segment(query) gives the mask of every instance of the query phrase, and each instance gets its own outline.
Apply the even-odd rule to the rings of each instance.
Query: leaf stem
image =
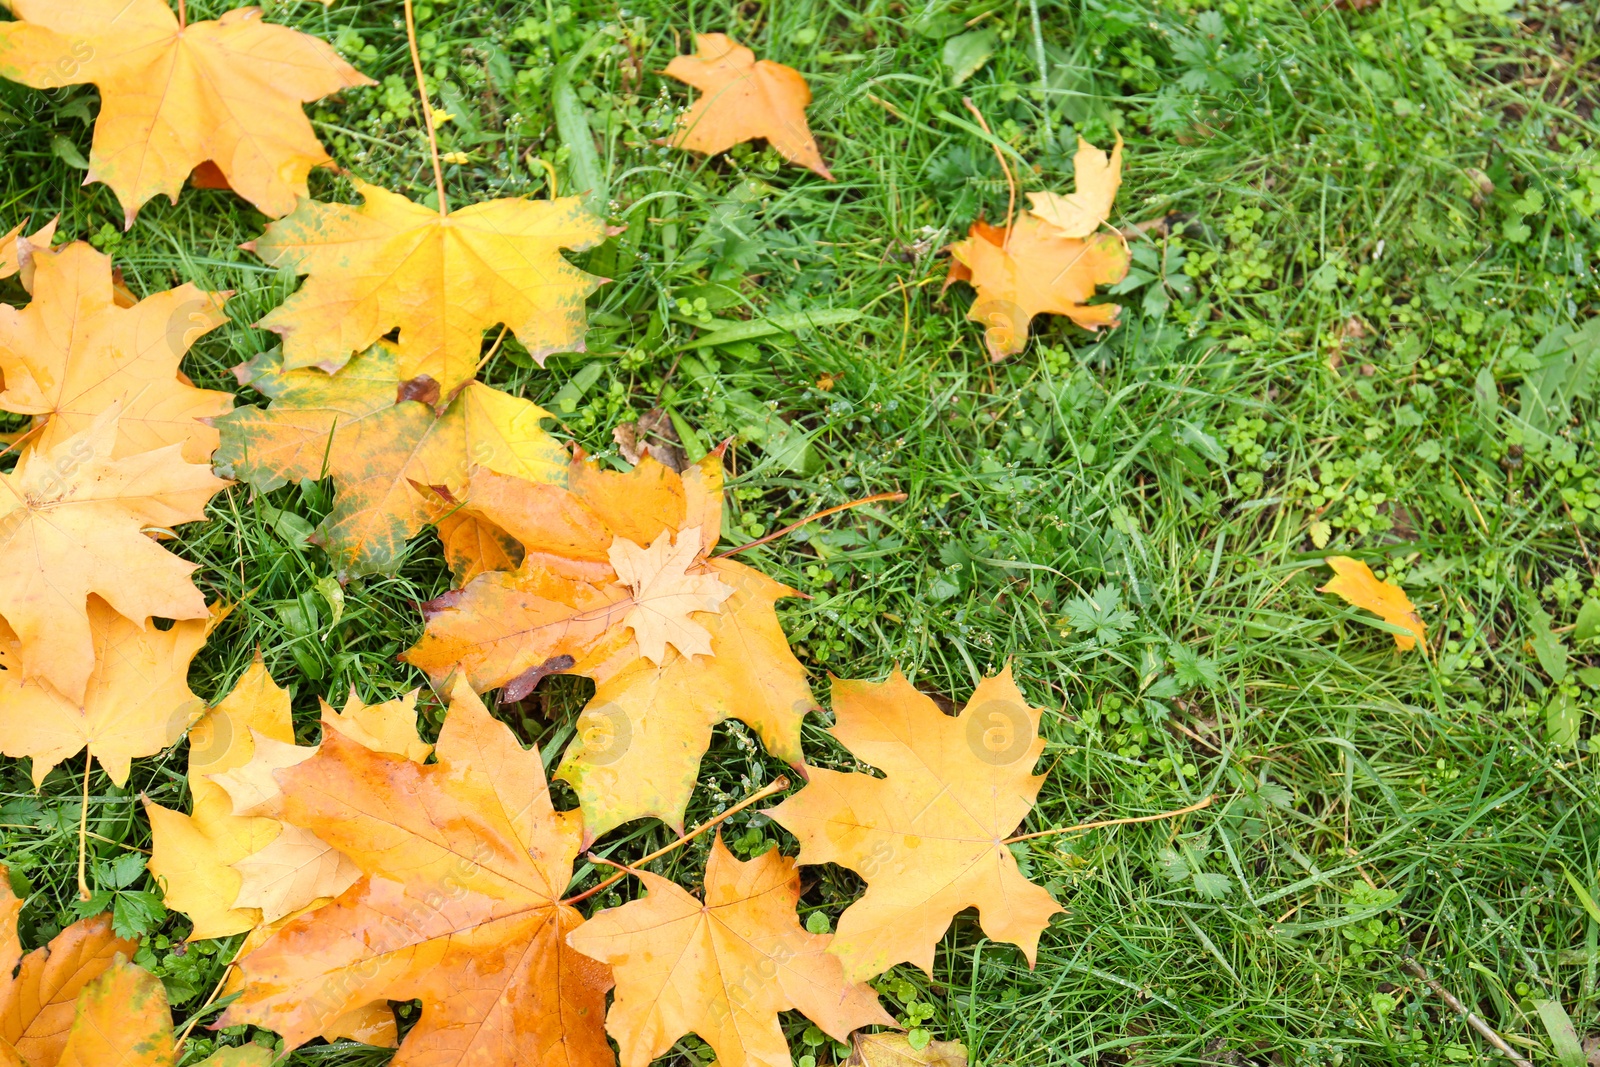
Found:
[[[86,880],[87,817],[90,790],[89,786],[92,767],[92,751],[86,744],[80,823],[78,835],[78,852],[77,877],[80,901],[88,901],[92,895]]]
[[[768,797],[789,787],[791,781],[785,776],[781,776],[775,781],[709,820],[675,841],[639,859],[632,868],[588,852],[587,857],[591,862],[602,863],[619,868],[622,872],[607,879],[588,890],[560,902],[569,905],[575,904],[595,895],[626,877],[628,873],[683,846],[738,812]]]
[[[187,21],[186,0],[177,0],[177,12],[180,31],[186,29]]]
[[[1517,1067],[1532,1067],[1531,1062],[1510,1046],[1503,1037],[1468,1008],[1436,979],[1431,978],[1415,959],[1407,956],[1402,958],[1401,966],[1409,975],[1423,983],[1486,1040],[1495,1047]]]
[[[814,521],[845,510],[872,503],[887,501],[902,501],[908,498],[905,492],[886,492],[869,496],[822,510],[763,537],[713,556],[712,559],[724,559],[758,546],[770,542]]]
[[[1215,798],[1214,793],[1199,802],[1182,808],[1154,815],[1094,821],[1067,827],[1055,828],[1012,837],[1003,842],[1008,845],[1014,843],[1057,834],[1087,831],[1093,829],[1166,820],[1204,809],[1210,806]]]
[[[449,214],[433,112],[428,93],[417,40],[412,0],[404,0],[404,14],[409,48],[428,139],[437,192],[439,214],[443,217]]]
[[[1016,201],[1016,183],[1012,172],[998,145],[990,144],[1005,175],[1008,187],[1008,206],[1005,224],[1007,231],[1007,244]],[[962,103],[974,116],[985,134],[993,138],[994,136],[985,118],[969,97],[963,97]]]

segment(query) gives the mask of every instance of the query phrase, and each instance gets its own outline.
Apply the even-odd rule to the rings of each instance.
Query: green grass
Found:
[[[1049,780],[1028,829],[1172,810],[1216,792],[1211,808],[1179,820],[1030,842],[1021,861],[1064,904],[1031,972],[1015,948],[986,942],[969,913],[946,936],[933,979],[901,966],[881,983],[901,1017],[911,996],[934,1007],[934,1036],[966,1042],[978,1064],[1452,1064],[1495,1054],[1400,967],[1407,952],[1536,1062],[1556,1062],[1535,1002],[1559,1000],[1580,1035],[1600,1035],[1600,923],[1586,915],[1566,876],[1600,893],[1600,740],[1591,645],[1573,627],[1596,588],[1597,437],[1586,375],[1564,371],[1562,337],[1597,311],[1600,56],[1592,5],[1531,0],[1391,0],[1362,13],[1284,2],[1086,0],[1030,3],[755,2],[742,5],[463,3],[421,5],[424,63],[448,88],[444,148],[472,159],[446,169],[452,202],[549,193],[542,158],[573,186],[551,104],[555,65],[596,32],[613,35],[573,73],[624,233],[578,260],[614,280],[591,299],[591,351],[536,367],[511,343],[486,375],[559,413],[557,433],[611,460],[612,427],[663,399],[704,444],[736,434],[729,545],[861,495],[901,489],[909,500],[823,521],[746,559],[812,596],[783,608],[786,629],[825,699],[827,676],[882,678],[897,663],[922,688],[958,701],[1007,661],[1045,716]],[[190,682],[207,699],[224,693],[258,647],[311,735],[318,695],[388,698],[424,682],[395,658],[421,631],[415,604],[448,588],[436,540],[420,536],[397,574],[352,582],[337,626],[315,584],[332,570],[321,553],[267,528],[264,505],[316,522],[330,504],[326,484],[252,496],[236,487],[178,541],[211,596],[240,604],[198,659]],[[1117,225],[1167,221],[1132,242],[1145,283],[1121,294],[1125,325],[1101,338],[1043,319],[1026,354],[990,366],[963,285],[941,295],[945,246],[976,217],[1002,218],[1008,190],[960,99],[969,95],[1023,166],[1023,189],[1066,188],[1075,134],[1128,141]],[[126,236],[113,198],[62,159],[58,138],[87,152],[86,88],[47,96],[5,86],[0,223],[63,212],[62,234],[97,241],[140,293],[188,280],[237,290],[231,327],[201,341],[185,366],[200,385],[231,389],[227,368],[273,343],[248,326],[294,286],[238,249],[265,221],[223,192],[149,205]],[[755,148],[707,161],[654,147],[686,93],[657,73],[696,31],[725,31],[810,78],[812,123],[838,181],[830,185]],[[394,3],[272,4],[273,16],[327,37],[385,86],[312,107],[323,135],[353,173],[421,199],[432,185]],[[0,850],[32,896],[23,920],[30,945],[72,920],[79,771],[58,768],[35,795],[20,761],[0,763]],[[1316,589],[1329,552],[1355,555],[1404,585],[1429,626],[1430,652],[1397,655],[1389,635]],[[184,804],[181,749],[139,762],[126,791],[92,777],[90,822],[106,888],[111,858],[149,844],[136,797]],[[720,728],[689,818],[703,818],[781,770],[736,723]],[[712,349],[684,348],[712,318],[854,308],[856,322]],[[502,715],[553,758],[570,735],[585,685],[559,677]],[[230,948],[151,954],[185,1016],[204,1000]],[[995,30],[995,55],[969,82],[952,89],[940,49],[965,24]],[[851,873],[811,868],[804,907],[836,917],[860,887]],[[728,835],[748,852],[793,841],[764,819],[736,816]],[[623,827],[602,845],[633,857],[667,839],[656,825]],[[369,1049],[301,1049],[296,1063],[381,1063]],[[705,851],[692,846],[657,868],[692,885]],[[806,735],[815,762],[844,758],[814,719]],[[834,1056],[790,1015],[795,1055]],[[1096,633],[1073,629],[1092,599],[1115,624]],[[669,1062],[703,1065],[710,1054],[689,1038]],[[177,915],[149,920],[171,944],[187,931]],[[344,198],[349,186],[324,174],[314,192]]]

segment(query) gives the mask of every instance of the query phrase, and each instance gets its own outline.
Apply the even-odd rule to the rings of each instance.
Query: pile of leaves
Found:
[[[227,1007],[215,1024],[276,1033],[287,1048],[324,1038],[398,1048],[404,1062],[613,1064],[641,1067],[693,1032],[727,1065],[790,1063],[778,1013],[796,1009],[865,1064],[956,1063],[961,1055],[916,1026],[903,1036],[868,981],[905,962],[932,973],[936,946],[957,913],[975,907],[985,936],[1034,954],[1059,904],[1025,876],[1010,848],[1041,787],[1039,718],[1005,668],[951,716],[896,671],[885,682],[834,680],[831,735],[859,764],[849,772],[808,765],[800,727],[819,707],[774,607],[797,592],[722,552],[723,450],[688,465],[646,452],[621,471],[565,448],[541,426],[549,412],[480,378],[509,335],[535,360],[584,349],[587,298],[604,282],[564,258],[609,236],[597,189],[540,202],[515,197],[451,207],[441,181],[431,204],[352,178],[359,205],[311,200],[308,173],[331,162],[302,105],[370,81],[319,39],[267,22],[255,8],[192,24],[163,0],[11,0],[14,21],[0,23],[0,75],[42,90],[92,82],[102,94],[87,177],[114,191],[129,227],[149,199],[193,185],[229,189],[274,220],[245,250],[304,283],[257,324],[283,340],[234,369],[267,403],[235,408],[231,395],[195,387],[180,366],[195,339],[228,323],[228,294],[185,285],[136,299],[101,251],[20,225],[0,240],[0,276],[18,275],[32,299],[0,310],[0,409],[32,420],[6,444],[17,456],[0,495],[0,753],[30,760],[34,783],[78,753],[123,786],[133,762],[188,740],[188,811],[146,803],[163,903],[189,917],[194,941],[245,935],[214,998]],[[393,571],[411,538],[432,527],[443,543],[456,588],[423,606],[424,633],[405,656],[449,703],[435,744],[418,734],[418,693],[380,705],[323,703],[319,742],[298,743],[288,697],[259,660],[209,709],[187,686],[188,664],[232,605],[204,603],[189,563],[161,545],[235,479],[258,491],[331,477],[334,505],[312,536],[344,579]],[[24,957],[16,929],[21,904],[0,879],[0,1065],[176,1063],[191,1029],[174,1034],[162,984],[128,961],[142,950],[107,914],[89,915]],[[1033,193],[1030,207],[953,244],[947,283],[970,282],[993,360],[1021,353],[1036,315],[1056,313],[1091,331],[1117,326],[1119,306],[1095,295],[1129,274],[1127,237],[1109,225],[1123,165],[1120,136],[1109,155],[1080,139],[1074,194]],[[587,852],[602,835],[656,818],[690,841],[685,816],[715,726],[737,718],[805,784],[765,814],[800,841],[800,853],[739,859],[715,836],[696,894],[644,868],[659,852],[622,865]],[[833,180],[806,122],[806,79],[720,34],[702,34],[665,72],[700,91],[666,143],[709,155],[761,137],[787,161]],[[524,749],[479,694],[517,702],[553,673],[582,676],[595,688],[552,775],[575,791],[578,808],[556,809],[538,748]],[[1356,561],[1337,558],[1329,590],[1379,614],[1402,650],[1426,640],[1410,602]],[[799,921],[802,865],[851,869],[866,885],[832,931]],[[1074,626],[1116,632],[1119,603],[1098,593],[1068,606]],[[587,915],[576,906],[625,877],[638,881],[639,898]],[[217,1067],[261,1067],[272,1039],[216,1051]],[[574,870],[583,856],[619,873],[576,894]],[[402,1034],[392,1005],[413,1000],[422,1013]],[[417,69],[430,135],[435,118]]]

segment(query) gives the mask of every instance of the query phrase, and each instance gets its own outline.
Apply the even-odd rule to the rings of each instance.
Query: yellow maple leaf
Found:
[[[129,228],[142,204],[163,192],[175,203],[186,179],[201,164],[213,163],[233,189],[269,216],[285,215],[306,195],[309,169],[330,162],[301,106],[344,88],[374,84],[320,40],[262,20],[259,7],[238,8],[219,19],[182,25],[164,0],[10,0],[15,22],[0,23],[0,76],[43,90],[93,82],[100,90],[101,106],[92,144],[86,182],[104,181],[119,198]]]
[[[119,614],[143,627],[151,616],[172,619],[206,619],[209,610],[189,576],[199,565],[166,552],[148,532],[204,519],[206,502],[228,484],[212,474],[209,465],[186,463],[180,443],[122,458],[112,457],[118,438],[119,404],[113,404],[83,432],[67,438],[51,450],[26,449],[12,472],[0,475],[0,613],[20,641],[22,679],[46,681],[70,702],[81,705],[95,667],[95,646],[88,613],[89,596],[95,593]]]
[[[508,198],[471,205],[444,215],[390,191],[355,181],[362,206],[303,201],[291,215],[271,225],[249,248],[270,265],[309,275],[302,288],[258,324],[284,336],[283,367],[335,370],[397,328],[400,380],[431,377],[446,396],[474,376],[483,354],[485,330],[504,323],[540,364],[550,353],[584,351],[587,296],[606,281],[581,271],[563,258],[560,249],[583,250],[604,239],[607,227],[574,196],[550,202]]]
[[[162,888],[167,906],[190,917],[194,939],[222,937],[251,930],[262,920],[259,910],[237,907],[241,876],[230,865],[266,847],[278,833],[273,819],[234,816],[230,796],[211,776],[243,767],[254,757],[256,735],[290,745],[294,739],[289,694],[274,683],[258,655],[225,698],[203,716],[189,732],[188,779],[192,808],[188,815],[146,800],[145,807],[154,839],[148,867]]]
[[[1352,605],[1375,613],[1387,622],[1407,630],[1413,636],[1397,633],[1391,634],[1399,650],[1404,652],[1420,642],[1426,653],[1425,625],[1415,611],[1414,606],[1401,588],[1388,581],[1380,582],[1365,562],[1342,556],[1330,556],[1323,561],[1334,570],[1335,577],[1317,591],[1336,594]]]
[[[231,394],[195,388],[182,374],[179,362],[194,340],[228,321],[221,309],[228,293],[209,293],[189,284],[151,296],[129,309],[115,304],[110,258],[77,241],[54,251],[42,248],[31,253],[36,298],[22,310],[0,304],[0,367],[5,388],[0,394],[0,410],[30,415],[43,430],[30,440],[30,447],[48,450],[85,429],[114,402],[120,401],[119,436],[113,455],[120,457],[181,442],[186,461],[207,462],[219,441],[218,431],[199,420],[221,415],[233,408]]]
[[[696,55],[672,58],[664,73],[699,89],[702,96],[678,118],[677,131],[666,141],[673,146],[711,155],[750,140],[763,137],[786,160],[809,168],[830,181],[834,179],[822,159],[804,114],[812,95],[803,76],[793,68],[767,60],[756,61],[753,52],[722,33],[696,34]]]
[[[87,614],[94,650],[94,665],[81,702],[70,701],[47,680],[25,676],[21,644],[3,618],[0,622],[0,739],[0,751],[14,757],[32,757],[32,780],[37,787],[57,764],[85,748],[117,785],[126,783],[132,758],[152,755],[177,742],[205,708],[187,684],[188,664],[206,641],[211,619],[181,621],[163,632],[146,619],[139,625],[117,613],[97,596],[89,596]]]
[[[1093,331],[1117,324],[1120,306],[1114,303],[1087,305],[1097,286],[1114,284],[1126,276],[1130,254],[1118,235],[1101,235],[1085,239],[1069,238],[1033,215],[1025,212],[1007,229],[974,222],[966,239],[949,247],[953,258],[945,286],[960,280],[971,283],[978,292],[966,318],[985,325],[985,343],[992,360],[999,361],[1026,348],[1032,318],[1043,313],[1064,314],[1081,327]]]
[[[1041,709],[1031,708],[1013,683],[1008,666],[1000,675],[982,681],[959,716],[948,716],[897,671],[883,684],[835,679],[832,687],[836,725],[829,731],[854,755],[884,773],[884,777],[807,767],[807,786],[767,814],[799,839],[801,864],[839,863],[864,877],[868,890],[843,912],[830,950],[840,957],[851,980],[870,978],[901,962],[911,962],[931,974],[935,947],[955,914],[975,905],[985,936],[1019,946],[1032,966],[1040,934],[1060,907],[1046,890],[1026,880],[1004,840],[1030,811],[1044,779],[1031,771],[1046,742],[1036,734]]]
[[[788,1064],[789,1051],[777,1013],[795,1008],[837,1041],[845,1041],[853,1029],[869,1025],[895,1025],[870,986],[847,980],[839,960],[827,951],[832,938],[802,929],[796,912],[801,886],[794,862],[772,849],[751,861],[741,862],[724,846],[719,832],[706,863],[703,903],[665,877],[637,870],[648,896],[601,912],[567,936],[568,943],[584,954],[614,966],[616,994],[607,1018],[607,1031],[619,1043],[622,1067],[644,1067],[670,1050],[679,1038],[692,1031],[711,1045],[719,1064],[738,1067]]]
[[[1114,199],[1120,185],[1123,141],[1119,132],[1110,157],[1080,136],[1074,160],[1075,193],[1063,195],[1050,192],[1037,192],[1028,194],[1033,214],[1049,223],[1068,238],[1087,238],[1109,219]]]

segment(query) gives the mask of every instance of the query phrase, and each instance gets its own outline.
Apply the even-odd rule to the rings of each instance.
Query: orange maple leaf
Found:
[[[1408,650],[1420,642],[1425,653],[1427,648],[1424,624],[1404,591],[1392,582],[1378,580],[1366,563],[1349,557],[1329,556],[1324,561],[1336,575],[1317,591],[1336,594],[1352,605],[1373,612],[1389,623],[1407,630],[1413,636],[1397,633],[1391,634],[1399,651]]]
[[[271,225],[249,248],[271,265],[309,275],[303,287],[258,324],[284,336],[283,367],[335,370],[398,327],[401,379],[431,377],[446,395],[474,376],[481,361],[485,329],[504,323],[541,365],[549,353],[584,351],[587,296],[605,282],[566,262],[560,249],[583,250],[605,239],[606,227],[576,196],[553,201],[499,199],[454,210],[447,216],[389,191],[357,181],[354,186],[365,202],[359,206],[303,201],[291,215]]]
[[[614,1062],[601,1027],[610,969],[569,947],[564,938],[585,921],[576,909],[559,901],[571,877],[581,833],[577,814],[554,811],[537,750],[524,750],[463,683],[457,686],[436,747],[437,763],[423,766],[399,756],[375,752],[333,730],[315,757],[278,772],[285,820],[313,832],[350,858],[363,871],[362,879],[331,903],[292,920],[240,958],[231,990],[239,993],[220,1025],[251,1023],[276,1029],[291,1049],[320,1034],[343,1013],[383,999],[422,1000],[422,1015],[401,1044],[398,1064],[506,1066],[523,1063],[600,1067]]]
[[[105,181],[120,200],[129,229],[141,205],[163,192],[175,203],[186,179],[200,164],[212,161],[241,196],[272,217],[287,214],[308,191],[309,169],[330,162],[301,106],[344,88],[376,84],[342,60],[326,42],[262,20],[259,8],[239,8],[216,20],[181,25],[164,0],[10,0],[15,22],[0,23],[0,75],[41,90],[91,82],[99,88],[102,102],[92,144],[86,182]]]
[[[665,69],[665,73],[702,91],[699,99],[679,117],[677,130],[666,143],[712,156],[751,139],[763,138],[788,161],[807,167],[830,181],[834,179],[822,159],[804,114],[812,96],[804,77],[793,68],[768,60],[756,61],[753,52],[722,33],[696,34],[696,55],[674,57]]]
[[[215,460],[217,470],[266,492],[292,481],[333,477],[335,503],[313,537],[333,558],[340,576],[395,569],[408,540],[439,515],[437,502],[418,488],[439,485],[463,492],[473,471],[480,468],[535,481],[565,478],[566,456],[557,442],[539,426],[548,413],[531,403],[472,380],[445,397],[432,380],[402,380],[397,348],[381,342],[334,376],[315,370],[285,370],[275,353],[267,353],[236,369],[236,375],[272,399],[268,408],[244,407],[214,421],[222,436]]]
[[[118,459],[113,454],[119,435],[116,403],[84,430],[48,450],[26,449],[12,473],[0,474],[0,615],[20,641],[22,679],[46,681],[70,703],[82,705],[95,664],[95,644],[88,614],[89,594],[99,595],[113,610],[142,627],[148,618],[205,619],[208,614],[204,598],[188,576],[199,566],[165,551],[148,532],[204,519],[206,502],[227,483],[215,477],[208,465],[186,463],[180,443]]]
[[[598,684],[555,776],[574,786],[582,805],[587,841],[630,819],[655,816],[678,829],[714,725],[734,716],[754,727],[768,751],[797,765],[801,758],[799,727],[814,701],[775,615],[775,602],[793,591],[738,563],[707,558],[720,538],[722,477],[720,458],[713,454],[681,475],[647,457],[629,474],[610,473],[581,457],[569,468],[567,486],[535,485],[481,471],[470,481],[465,508],[518,540],[525,556],[517,571],[484,573],[464,588],[425,605],[426,630],[405,658],[441,680],[460,667],[478,691],[506,685],[506,699],[519,699],[546,673],[584,674]],[[654,544],[656,571],[633,571]]]
[[[843,1043],[854,1029],[868,1025],[895,1025],[868,985],[847,981],[839,960],[827,951],[832,937],[805,932],[796,913],[801,886],[794,862],[772,849],[753,860],[741,863],[727,849],[718,833],[706,863],[703,903],[665,877],[635,870],[649,896],[599,913],[567,937],[574,949],[614,966],[617,991],[607,1019],[607,1030],[620,1046],[622,1067],[644,1067],[669,1050],[682,1035],[693,1032],[709,1043],[723,1067],[754,1067],[789,1064],[789,1050],[777,1017],[780,1011],[796,1009],[836,1040]]]
[[[862,980],[909,961],[931,974],[935,947],[955,913],[976,906],[985,936],[1019,945],[1032,966],[1040,934],[1060,907],[1045,890],[1025,879],[1004,840],[1029,812],[1045,778],[1031,773],[1045,743],[1036,733],[1041,710],[1029,707],[1006,670],[981,682],[959,717],[948,716],[896,671],[886,683],[834,680],[833,697],[836,725],[829,731],[855,755],[884,773],[885,778],[807,767],[807,786],[767,814],[801,840],[800,863],[838,863],[859,873],[869,883],[866,893],[842,913],[831,950],[842,958],[848,978]]]
[[[1119,235],[1104,235],[1081,239],[1068,237],[1031,213],[1023,213],[1008,229],[977,222],[972,225],[968,238],[949,247],[953,260],[945,284],[967,280],[978,292],[966,318],[986,325],[985,340],[991,359],[998,362],[1025,349],[1031,322],[1036,315],[1046,312],[1065,315],[1083,328],[1096,331],[1103,326],[1116,326],[1121,308],[1116,303],[1086,305],[1099,285],[1114,284],[1127,275],[1129,254]]]
[[[30,447],[48,450],[85,429],[114,402],[122,402],[115,456],[121,457],[181,442],[185,460],[205,463],[218,444],[218,432],[200,420],[224,414],[233,407],[231,394],[195,388],[180,371],[181,358],[195,339],[228,321],[221,308],[229,293],[207,293],[190,284],[151,296],[129,309],[115,304],[110,258],[77,241],[53,252],[42,246],[31,253],[36,298],[22,310],[0,304],[0,367],[5,388],[0,394],[0,410],[32,415],[43,431],[30,440]]]
[[[112,966],[119,957],[130,957],[138,947],[137,942],[115,936],[109,913],[77,921],[64,929],[46,945],[24,955],[17,932],[17,919],[22,902],[12,894],[4,866],[0,868],[0,1066],[53,1067],[61,1060],[74,1020],[76,1002],[82,989]]]

